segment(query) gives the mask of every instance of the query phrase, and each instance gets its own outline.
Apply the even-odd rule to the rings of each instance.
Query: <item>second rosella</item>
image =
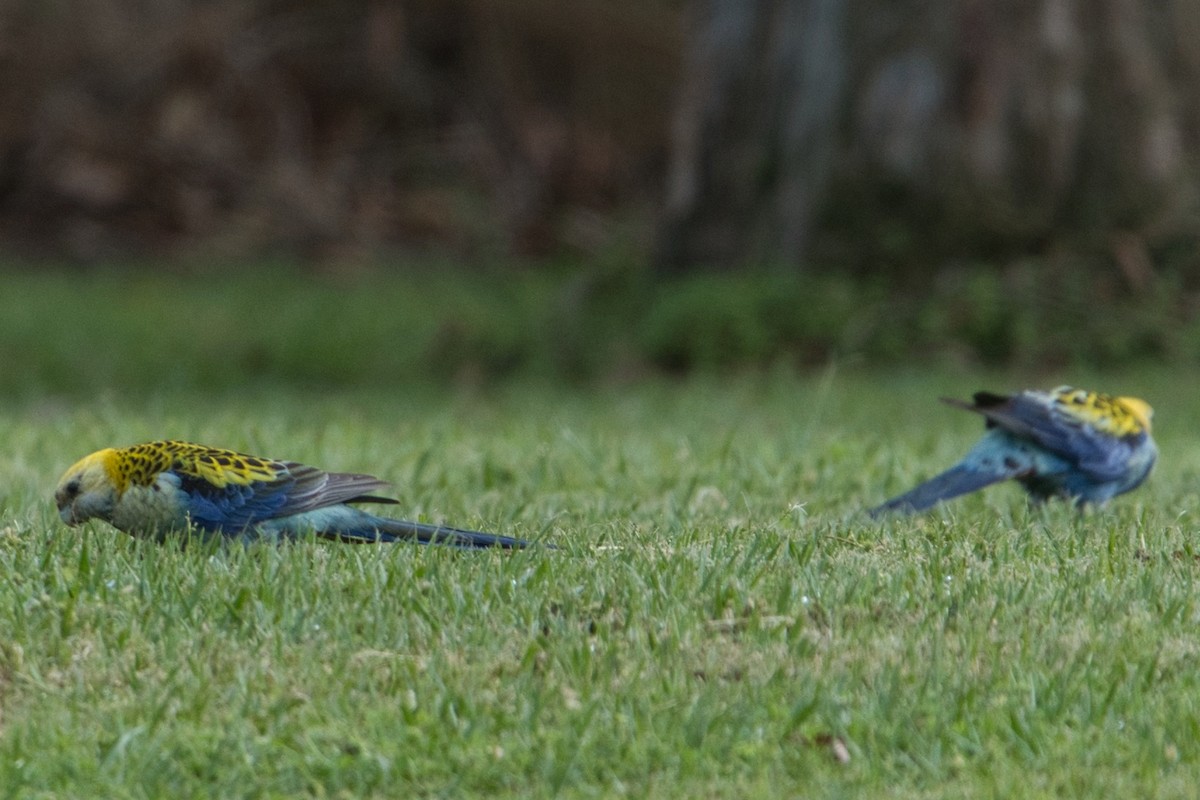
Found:
[[[1063,386],[1047,392],[1030,390],[1007,396],[982,391],[973,395],[973,404],[945,398],[945,402],[983,415],[989,432],[952,468],[871,510],[871,514],[924,511],[937,503],[1011,478],[1019,481],[1036,501],[1058,496],[1073,500],[1077,505],[1101,504],[1140,485],[1151,472],[1159,452],[1151,435],[1152,408],[1143,400],[1131,397],[1117,397]]]

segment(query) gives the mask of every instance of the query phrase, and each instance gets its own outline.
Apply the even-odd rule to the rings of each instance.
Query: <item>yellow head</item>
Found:
[[[123,485],[118,470],[118,455],[116,449],[108,448],[88,455],[69,468],[60,479],[55,494],[55,501],[61,518],[67,525],[76,525],[94,517],[109,521]]]
[[[1122,396],[1116,398],[1116,402],[1124,406],[1129,413],[1134,417],[1148,435],[1151,431],[1151,420],[1153,416],[1153,409],[1147,402],[1139,398]]]

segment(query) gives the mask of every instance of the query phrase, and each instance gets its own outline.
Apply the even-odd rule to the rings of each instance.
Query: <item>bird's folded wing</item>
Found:
[[[180,487],[188,496],[188,512],[195,525],[212,530],[242,530],[267,520],[348,502],[395,502],[370,494],[388,488],[388,483],[371,476],[345,473],[328,473],[322,470],[293,462],[273,462],[275,476],[270,479],[228,480],[220,486],[206,479],[204,475],[188,470],[186,465],[176,465],[175,473],[180,481]]]
[[[1048,401],[1045,397],[1020,394],[1007,397],[981,393],[976,395],[974,405],[951,399],[945,400],[950,404],[982,414],[992,424],[1035,443],[1046,450],[1078,466],[1096,480],[1117,480],[1123,474],[1138,437],[1117,437],[1098,429],[1088,417]]]

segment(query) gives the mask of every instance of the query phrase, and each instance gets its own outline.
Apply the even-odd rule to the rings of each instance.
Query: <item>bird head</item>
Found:
[[[88,455],[69,468],[60,479],[55,494],[55,500],[60,516],[64,523],[74,526],[92,518],[110,520],[119,493],[116,450],[109,448]]]
[[[1150,433],[1151,429],[1151,420],[1153,416],[1153,409],[1147,402],[1139,398],[1125,396],[1116,398],[1117,402],[1124,406],[1140,425],[1146,433]]]

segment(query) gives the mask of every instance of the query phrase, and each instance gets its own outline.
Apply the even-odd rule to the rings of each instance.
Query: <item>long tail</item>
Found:
[[[942,501],[975,491],[984,487],[1014,477],[1013,473],[978,467],[965,463],[961,463],[908,491],[870,510],[870,516],[878,516],[889,512],[912,513],[925,510]]]
[[[465,549],[477,549],[495,547],[511,549],[524,548],[530,545],[528,541],[517,538],[438,525],[412,522],[361,513],[361,518],[355,525],[318,529],[318,536],[353,543],[374,543],[407,542],[444,545]]]

